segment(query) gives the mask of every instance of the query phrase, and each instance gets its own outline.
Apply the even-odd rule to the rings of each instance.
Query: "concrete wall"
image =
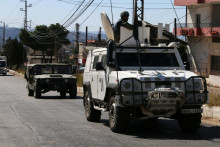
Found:
[[[202,73],[204,74],[202,75],[208,77],[210,69],[210,53],[211,41],[212,41],[211,37],[188,37],[188,38],[190,45],[191,50],[192,50],[195,57],[195,59],[197,62],[200,68]]]
[[[217,87],[220,87],[220,76],[212,75],[209,76],[209,81],[210,85]]]
[[[220,43],[212,43],[211,46],[210,51],[210,55],[216,56],[220,56]]]
[[[212,22],[212,5],[199,5],[197,6],[189,6],[187,10],[187,23],[191,23],[195,24],[196,22],[196,15],[199,14],[201,15],[201,23],[206,23],[208,24]]]

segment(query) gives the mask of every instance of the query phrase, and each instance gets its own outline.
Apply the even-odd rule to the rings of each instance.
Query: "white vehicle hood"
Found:
[[[74,78],[76,77],[72,75],[60,74],[44,74],[42,75],[35,75],[35,78]]]
[[[186,80],[191,77],[194,76],[199,76],[194,73],[189,71],[177,70],[146,70],[148,71],[143,71],[141,75],[138,71],[118,71],[118,77],[119,81],[125,78],[134,78],[138,79],[142,81],[144,81],[145,78],[158,78],[162,79],[167,78],[181,78],[181,80]],[[115,71],[113,72],[112,72],[110,77],[115,77],[117,80],[117,72]]]

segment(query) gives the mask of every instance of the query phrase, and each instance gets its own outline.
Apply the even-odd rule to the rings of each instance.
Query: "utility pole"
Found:
[[[101,28],[100,26],[99,31],[98,37],[99,47],[101,43]]]
[[[5,29],[6,31],[5,26],[5,22],[0,21],[0,23],[3,23],[3,35],[2,42],[3,40],[2,45],[2,46],[5,45]]]
[[[86,47],[88,44],[88,27],[86,25]]]
[[[135,10],[138,17],[142,22],[144,19],[144,0],[134,0],[133,2],[134,10]]]
[[[27,4],[27,0],[20,0],[20,1],[25,3],[25,9],[21,8],[20,7],[20,11],[25,11],[24,25],[24,29],[27,30],[27,25],[28,27],[27,22],[28,24],[27,17],[27,9],[28,7],[32,7],[32,4],[27,5],[29,4]]]
[[[80,24],[76,23],[76,37],[75,50],[76,48],[75,55],[75,64],[78,65],[78,61],[79,51],[79,25]]]

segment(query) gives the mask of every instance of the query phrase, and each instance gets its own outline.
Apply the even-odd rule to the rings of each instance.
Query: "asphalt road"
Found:
[[[64,99],[59,97],[59,93],[53,92],[43,95],[43,99],[37,99],[27,96],[27,91],[25,87],[26,81],[19,77],[10,75],[8,76],[0,76],[0,142],[0,147],[33,147],[37,146],[48,147],[48,146],[55,147],[91,146],[151,146],[199,146],[220,146],[220,127],[209,124],[203,124],[196,133],[185,133],[181,132],[175,120],[163,119],[159,119],[157,125],[150,124],[143,121],[132,121],[128,133],[124,134],[118,134],[111,132],[108,126],[108,118],[107,113],[103,113],[100,123],[93,123],[86,121],[84,113],[84,108],[82,104],[82,97],[80,96],[76,99],[71,99],[68,97]]]

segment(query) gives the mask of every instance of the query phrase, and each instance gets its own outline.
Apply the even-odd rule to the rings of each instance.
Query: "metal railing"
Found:
[[[186,99],[188,94],[192,94],[192,101],[194,102],[187,102],[184,104],[201,104],[201,105],[207,102],[208,98],[207,94],[208,94],[206,79],[204,77],[200,76],[194,76],[184,81],[180,80],[180,81],[175,80],[169,81],[141,81],[137,79],[133,78],[127,78],[123,79],[120,83],[120,87],[119,88],[120,90],[121,104],[125,106],[141,106],[146,105],[146,101],[143,96],[149,93],[146,91],[144,91],[144,86],[142,85],[149,83],[159,83],[163,85],[166,85],[167,82],[182,83],[184,83],[184,87],[185,97]],[[132,91],[128,93],[131,94],[133,99],[133,105],[128,105],[124,103],[123,102],[123,94],[122,85],[121,83],[125,80],[132,80]],[[198,78],[201,78],[202,80],[202,84],[203,90],[198,91],[196,90],[195,89],[195,85],[194,80]],[[141,91],[139,92],[136,92],[134,89],[134,81],[139,82],[141,86]],[[196,101],[196,94],[206,94],[204,100],[199,102]],[[135,95],[138,93],[138,95],[141,95],[141,104],[135,104]],[[191,90],[188,90],[187,85],[188,82],[192,82],[192,86]]]

